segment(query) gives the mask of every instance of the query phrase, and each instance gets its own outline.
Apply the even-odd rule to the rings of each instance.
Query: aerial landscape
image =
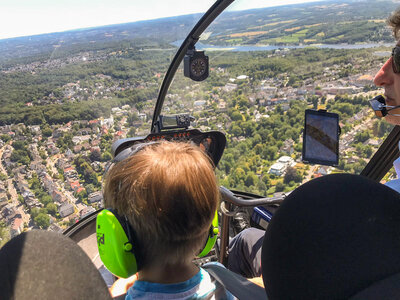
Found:
[[[390,55],[394,40],[385,20],[399,4],[391,1],[349,1],[329,1],[225,12],[205,31],[197,47],[210,57],[210,77],[202,82],[194,82],[184,76],[183,65],[179,68],[165,100],[162,115],[188,113],[196,119],[191,126],[202,131],[219,130],[227,136],[227,146],[216,171],[221,186],[271,197],[283,192],[289,192],[309,179],[337,172],[360,173],[393,126],[376,118],[367,101],[383,92],[373,84],[373,77]],[[126,137],[145,136],[149,133],[154,108],[161,83],[171,61],[180,44],[202,14],[194,14],[167,18],[0,40],[0,246],[23,231],[38,228],[61,232],[102,206],[102,181],[104,173],[112,158],[111,146],[114,141]],[[336,167],[306,164],[301,161],[304,112],[306,108],[323,109],[339,114],[341,130],[339,163]],[[393,170],[385,177],[386,181],[394,174]]]

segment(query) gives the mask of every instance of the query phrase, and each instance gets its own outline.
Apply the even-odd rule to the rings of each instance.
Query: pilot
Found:
[[[388,18],[387,22],[392,28],[394,36],[397,41],[397,45],[393,48],[391,57],[385,63],[375,76],[374,81],[375,85],[385,88],[386,105],[393,106],[399,106],[399,109],[393,109],[390,114],[385,116],[386,121],[395,125],[400,125],[400,7]],[[261,270],[261,245],[263,241],[264,235],[256,229],[252,228],[251,230],[246,230],[239,234],[230,244],[233,253],[228,258],[239,257],[241,259],[233,259],[228,264],[228,268],[246,277],[251,277],[260,276]],[[400,179],[396,179],[385,184],[400,193]],[[400,178],[400,157],[393,163],[398,177]]]
[[[137,244],[135,254],[139,267],[137,279],[127,293],[127,299],[162,298],[174,298],[207,299],[214,294],[215,299],[230,299],[234,297],[221,286],[203,269],[196,266],[192,261],[204,244],[209,234],[211,224],[219,202],[219,190],[211,161],[199,147],[184,143],[159,142],[142,147],[132,155],[116,163],[110,170],[105,178],[104,195],[105,206],[111,209],[119,215],[124,215],[132,228]]]
[[[384,95],[386,99],[386,105],[395,106],[400,106],[400,37],[400,7],[388,18],[387,22],[392,28],[395,39],[396,38],[397,42],[396,46],[392,50],[392,56],[388,59],[375,76],[374,81],[375,85],[382,87],[385,89]],[[388,122],[395,125],[400,125],[400,117],[392,115],[395,114],[400,114],[400,107],[399,109],[393,110],[391,115],[390,113],[385,117]]]
[[[374,81],[375,85],[383,87],[385,91],[384,94],[386,101],[386,105],[395,107],[399,105],[399,108],[391,110],[391,113],[385,116],[386,121],[395,125],[400,125],[400,8],[399,8],[388,18],[387,22],[392,28],[394,36],[397,41],[396,45],[392,50],[392,56],[388,59],[375,76]],[[400,179],[396,179],[385,184],[400,193]],[[398,178],[400,173],[400,158],[394,161],[394,165]]]

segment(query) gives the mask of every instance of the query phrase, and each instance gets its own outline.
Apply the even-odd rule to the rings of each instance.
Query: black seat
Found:
[[[262,255],[263,278],[268,297],[272,299],[346,299],[354,296],[354,299],[400,299],[400,194],[385,186],[361,176],[342,174],[334,174],[313,180],[303,185],[291,193],[284,201],[272,219],[266,232],[263,244]]]
[[[73,241],[68,237],[52,232],[36,230],[24,233],[9,241],[0,251],[0,300],[51,299],[66,299],[70,300],[91,299],[111,299],[107,286],[100,274],[84,251]],[[242,277],[218,266],[213,265],[206,269],[219,281],[225,276],[224,271],[230,272],[227,278],[228,286],[232,288],[234,294],[239,295],[239,299],[266,299],[265,291]],[[112,299],[125,299],[125,294]]]
[[[32,299],[66,299],[70,300],[87,299],[111,299],[108,289],[102,277],[89,258],[77,244],[67,237],[53,232],[35,230],[23,233],[9,241],[0,251],[0,299],[13,299],[17,300]]]

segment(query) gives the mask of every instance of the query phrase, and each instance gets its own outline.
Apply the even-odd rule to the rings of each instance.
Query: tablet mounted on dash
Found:
[[[326,110],[313,110],[309,109],[305,111],[305,124],[303,138],[302,160],[307,163],[311,163],[334,166],[338,165],[339,159],[339,137],[340,131],[338,114],[326,112]]]

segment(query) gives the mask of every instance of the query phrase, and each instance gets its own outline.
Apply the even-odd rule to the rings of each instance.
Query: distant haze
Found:
[[[63,31],[75,29],[130,22],[202,12],[205,12],[216,0],[209,0],[194,1],[180,0],[83,0],[0,0],[0,39]],[[228,10],[242,10],[247,9],[309,2],[313,2],[318,0],[240,0],[233,3]]]

